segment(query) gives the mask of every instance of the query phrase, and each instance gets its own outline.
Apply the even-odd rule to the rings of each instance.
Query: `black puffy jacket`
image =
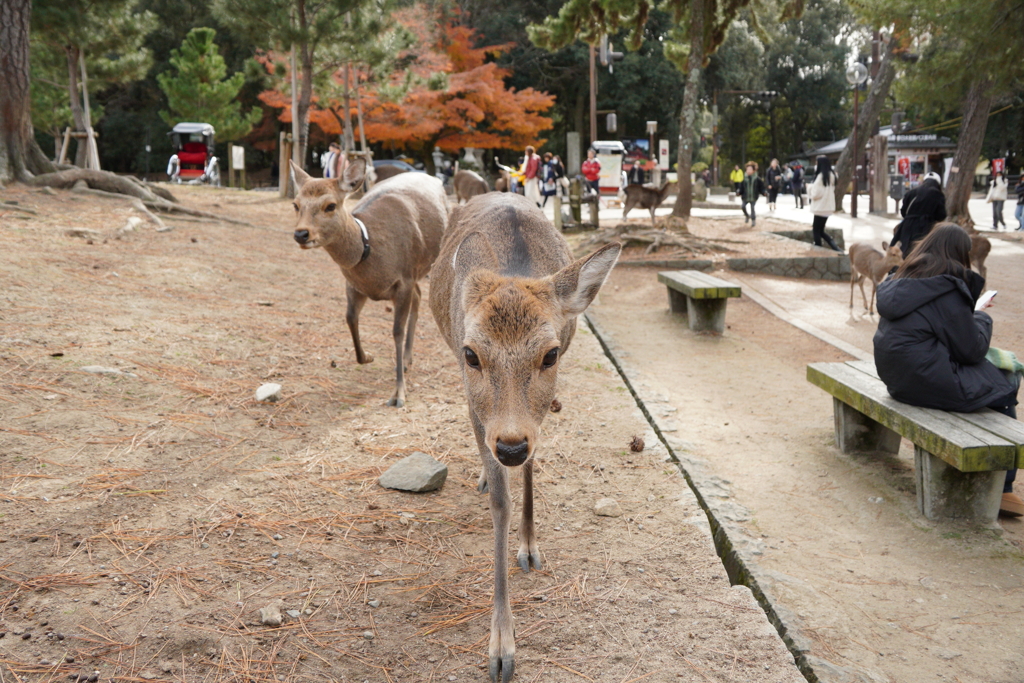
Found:
[[[920,279],[904,278],[884,281],[877,289],[877,308],[881,318],[874,339],[875,362],[878,373],[892,396],[897,400],[917,406],[962,412],[970,412],[989,405],[1017,390],[1014,383],[986,359],[992,330],[992,320],[987,313],[973,311],[976,295],[970,289],[982,290],[984,280],[969,270],[972,287],[959,277],[944,275]]]
[[[935,223],[947,219],[946,198],[937,180],[927,179],[916,188],[907,193],[901,206],[902,221],[897,226],[890,246],[900,244],[904,259],[908,256],[914,243],[928,234]]]

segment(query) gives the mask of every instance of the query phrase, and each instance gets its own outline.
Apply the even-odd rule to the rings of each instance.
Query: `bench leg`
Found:
[[[697,332],[709,331],[719,334],[724,333],[727,298],[713,299],[695,299],[687,297],[688,319],[689,330]]]
[[[901,436],[838,399],[833,397],[836,445],[842,453],[863,452],[875,452],[898,453],[901,441]]]
[[[996,521],[999,510],[1003,486],[1005,481],[1005,471],[976,472],[964,473],[949,465],[939,458],[915,445],[915,459],[918,510],[929,520],[960,519],[981,524],[990,524]]]
[[[682,293],[667,287],[670,310],[672,314],[687,314],[687,297]]]

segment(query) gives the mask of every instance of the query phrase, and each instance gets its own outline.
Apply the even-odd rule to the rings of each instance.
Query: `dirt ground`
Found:
[[[131,211],[125,202],[60,192],[52,196],[15,187],[0,193],[0,200],[37,211],[31,215],[0,204],[0,526],[0,681],[17,681],[431,681],[484,680],[489,621],[492,532],[487,502],[475,490],[479,466],[455,364],[425,309],[421,315],[406,408],[385,408],[394,385],[389,312],[383,302],[366,306],[362,321],[364,344],[378,361],[358,367],[344,319],[341,275],[325,253],[302,253],[291,240],[291,205],[265,193],[175,187],[187,204],[252,222],[255,228],[166,218],[175,230],[156,234],[148,224],[117,238]],[[590,333],[581,328],[562,368],[561,412],[548,416],[537,476],[537,516],[544,571],[510,578],[517,633],[519,681],[802,681],[790,655],[745,587],[731,587],[707,536],[707,520]],[[443,490],[417,496],[381,489],[375,479],[388,465],[414,451],[430,453],[451,468]],[[296,613],[277,628],[261,626],[257,610],[277,600]],[[618,499],[625,513],[618,518],[595,517],[592,504],[606,495]],[[279,404],[256,403],[253,391],[269,380],[284,386]],[[641,454],[626,449],[635,434],[648,442]],[[121,374],[89,374],[85,366],[114,368]]]
[[[657,283],[654,269],[616,269],[590,313],[643,400],[743,554],[755,563],[756,578],[773,600],[823,681],[955,681],[959,683],[1008,683],[1022,680],[1024,629],[1024,563],[1019,520],[1002,520],[1002,529],[981,529],[929,522],[916,511],[912,447],[905,440],[899,456],[883,460],[842,455],[834,448],[832,398],[806,381],[805,369],[808,362],[848,360],[848,356],[774,317],[745,297],[729,301],[726,333],[721,337],[691,334],[680,317],[669,314],[665,288]],[[757,286],[809,322],[869,350],[875,322],[848,314],[849,285],[776,278],[756,278]],[[995,344],[1020,350],[1021,329],[1018,303],[994,307]],[[1016,300],[1021,278],[1010,259],[989,261],[990,279]]]
[[[734,218],[691,217],[686,224],[693,241],[683,238],[683,246],[665,245],[647,254],[648,246],[627,244],[623,250],[621,260],[634,262],[644,260],[687,259],[694,258],[712,260],[717,268],[726,268],[726,259],[737,258],[839,257],[837,252],[773,234],[772,231],[783,231],[804,228],[785,221],[764,217],[755,227]],[[649,231],[651,227],[650,219],[631,218],[625,221],[614,219],[601,219],[601,229],[618,228],[620,233],[627,231]],[[582,256],[606,241],[597,243],[590,239],[592,233],[582,232],[569,237],[576,254]],[[674,218],[660,217],[657,225],[658,229],[672,229]]]

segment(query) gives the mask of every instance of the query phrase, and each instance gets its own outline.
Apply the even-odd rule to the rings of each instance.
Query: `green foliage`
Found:
[[[210,123],[216,131],[218,139],[231,142],[244,136],[262,119],[262,110],[253,107],[246,115],[241,115],[241,103],[236,98],[245,80],[245,74],[238,72],[227,78],[227,67],[214,42],[216,30],[208,28],[197,28],[189,32],[179,50],[172,50],[170,62],[178,72],[173,75],[169,72],[162,73],[156,79],[167,97],[171,112],[161,111],[160,116],[170,127],[183,120]]]

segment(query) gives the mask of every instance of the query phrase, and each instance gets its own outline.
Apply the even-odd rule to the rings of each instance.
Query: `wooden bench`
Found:
[[[917,407],[899,402],[890,396],[871,361],[852,361],[844,363],[814,363],[807,367],[807,379],[833,396],[836,446],[843,452],[898,452],[902,436],[914,443],[917,499],[919,511],[930,520],[957,518],[990,525],[997,517],[1007,469],[1024,466],[1024,424],[987,408],[973,413],[957,413]]]
[[[720,334],[724,331],[727,298],[741,296],[741,287],[734,284],[695,270],[659,271],[657,280],[667,286],[671,313],[682,313],[687,315],[689,329],[693,331],[711,331]]]

